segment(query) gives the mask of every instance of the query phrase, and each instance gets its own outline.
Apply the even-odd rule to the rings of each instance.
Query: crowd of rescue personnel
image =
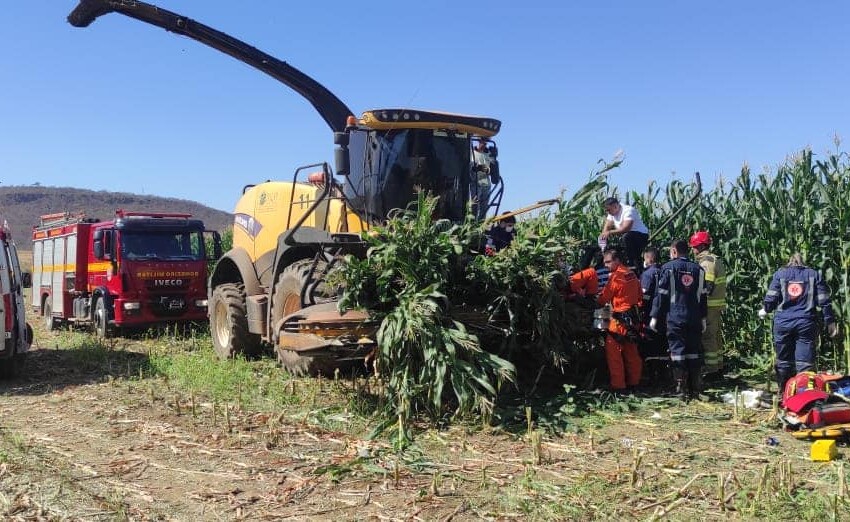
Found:
[[[675,395],[685,400],[700,398],[704,381],[721,379],[724,375],[721,329],[721,315],[725,307],[726,279],[724,264],[712,249],[712,239],[708,231],[698,230],[686,241],[678,238],[667,245],[670,260],[662,265],[659,248],[648,246],[649,232],[636,208],[609,197],[603,203],[606,215],[597,244],[584,246],[577,267],[561,266],[570,280],[564,291],[565,299],[580,299],[610,313],[605,315],[604,349],[612,393],[636,392],[640,386],[645,358],[661,360],[669,365],[675,385]],[[780,391],[797,372],[814,370],[819,333],[818,308],[821,312],[829,335],[834,338],[839,332],[830,301],[830,292],[817,270],[805,266],[800,254],[794,253],[785,266],[775,271],[757,315],[763,319],[774,311],[773,340],[776,353],[776,381]],[[492,253],[508,246],[514,237],[514,218],[506,218],[488,232],[488,252]],[[621,248],[607,247],[610,236],[620,236]]]

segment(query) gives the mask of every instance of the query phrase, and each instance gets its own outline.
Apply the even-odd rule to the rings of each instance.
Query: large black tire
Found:
[[[301,295],[302,289],[308,282],[307,278],[313,260],[308,259],[298,261],[287,267],[280,274],[274,287],[272,298],[271,323],[272,328],[276,327],[280,319],[301,309],[302,308]]]
[[[109,338],[111,336],[112,332],[109,325],[109,315],[106,307],[105,298],[101,297],[96,300],[93,324],[96,336],[103,339]]]
[[[342,362],[335,358],[317,355],[307,355],[291,350],[287,350],[277,349],[277,357],[282,366],[292,375],[297,376],[303,376],[307,375],[314,376],[321,375],[327,377],[333,377],[336,370],[339,369],[343,374],[354,365],[349,361]]]
[[[209,301],[210,329],[214,348],[219,357],[225,359],[232,358],[239,354],[250,356],[256,356],[261,352],[262,344],[259,336],[248,331],[248,325],[244,284],[227,283],[218,286],[214,289]]]
[[[304,259],[295,262],[284,269],[278,277],[273,293],[271,316],[271,328],[277,328],[279,321],[283,318],[302,309],[301,293],[303,288],[310,283],[309,277],[314,259]],[[305,356],[295,351],[276,348],[278,359],[281,364],[291,375],[314,375],[319,374],[332,375],[337,366],[334,360],[315,356]],[[316,271],[323,272],[324,265],[321,261]]]
[[[302,259],[286,267],[279,275],[273,291],[270,328],[275,328],[280,319],[297,311],[302,308],[301,296],[302,288],[311,283],[309,277],[314,259]],[[314,294],[321,299],[328,298],[325,282],[319,282],[315,289]],[[321,260],[316,267],[316,273],[322,274],[325,269],[325,263]]]
[[[46,330],[50,331],[54,330],[56,326],[56,322],[52,314],[52,305],[50,301],[51,297],[50,296],[46,296],[43,301],[42,311],[44,322]]]

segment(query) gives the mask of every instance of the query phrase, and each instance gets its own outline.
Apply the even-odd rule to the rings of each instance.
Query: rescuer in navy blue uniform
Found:
[[[819,331],[815,309],[820,306],[829,336],[834,337],[839,333],[831,305],[829,289],[817,271],[804,265],[801,255],[797,253],[792,255],[787,266],[781,268],[774,274],[763,302],[763,307],[758,314],[763,319],[768,313],[776,310],[773,326],[773,334],[776,353],[776,374],[780,394],[784,389],[785,383],[798,372],[815,370],[817,341]]]
[[[658,278],[661,272],[660,265],[658,261],[659,257],[658,249],[654,247],[647,247],[643,253],[643,271],[640,277],[642,292],[641,312],[645,328],[650,323],[652,302],[657,290]],[[666,351],[662,336],[664,332],[663,322],[659,322],[655,327],[659,330],[648,332],[639,345],[641,354],[644,357],[664,355]]]
[[[703,362],[701,335],[706,323],[707,305],[704,283],[704,271],[698,264],[687,259],[688,247],[687,242],[679,240],[674,242],[670,250],[671,261],[662,266],[650,313],[650,329],[657,330],[660,319],[666,318],[667,337],[677,394],[684,399],[690,394],[690,398],[698,398],[701,388],[701,369]]]

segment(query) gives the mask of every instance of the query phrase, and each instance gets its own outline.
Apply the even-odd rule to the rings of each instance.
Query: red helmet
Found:
[[[695,232],[690,238],[689,243],[689,247],[697,247],[701,245],[710,246],[712,241],[711,237],[707,231],[701,231],[703,230]]]

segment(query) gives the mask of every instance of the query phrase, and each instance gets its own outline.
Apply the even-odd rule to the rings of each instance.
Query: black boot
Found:
[[[700,400],[700,394],[702,390],[702,378],[700,370],[693,370],[688,373],[689,389],[690,387],[689,394],[690,399],[695,400]]]
[[[794,377],[795,373],[786,369],[780,369],[776,368],[776,380],[778,387],[778,396],[780,397],[780,401],[784,394],[785,387],[787,383],[790,379]]]
[[[675,384],[675,396],[679,398],[683,401],[687,401],[688,397],[688,373],[684,368],[674,366],[672,369],[673,377]]]

